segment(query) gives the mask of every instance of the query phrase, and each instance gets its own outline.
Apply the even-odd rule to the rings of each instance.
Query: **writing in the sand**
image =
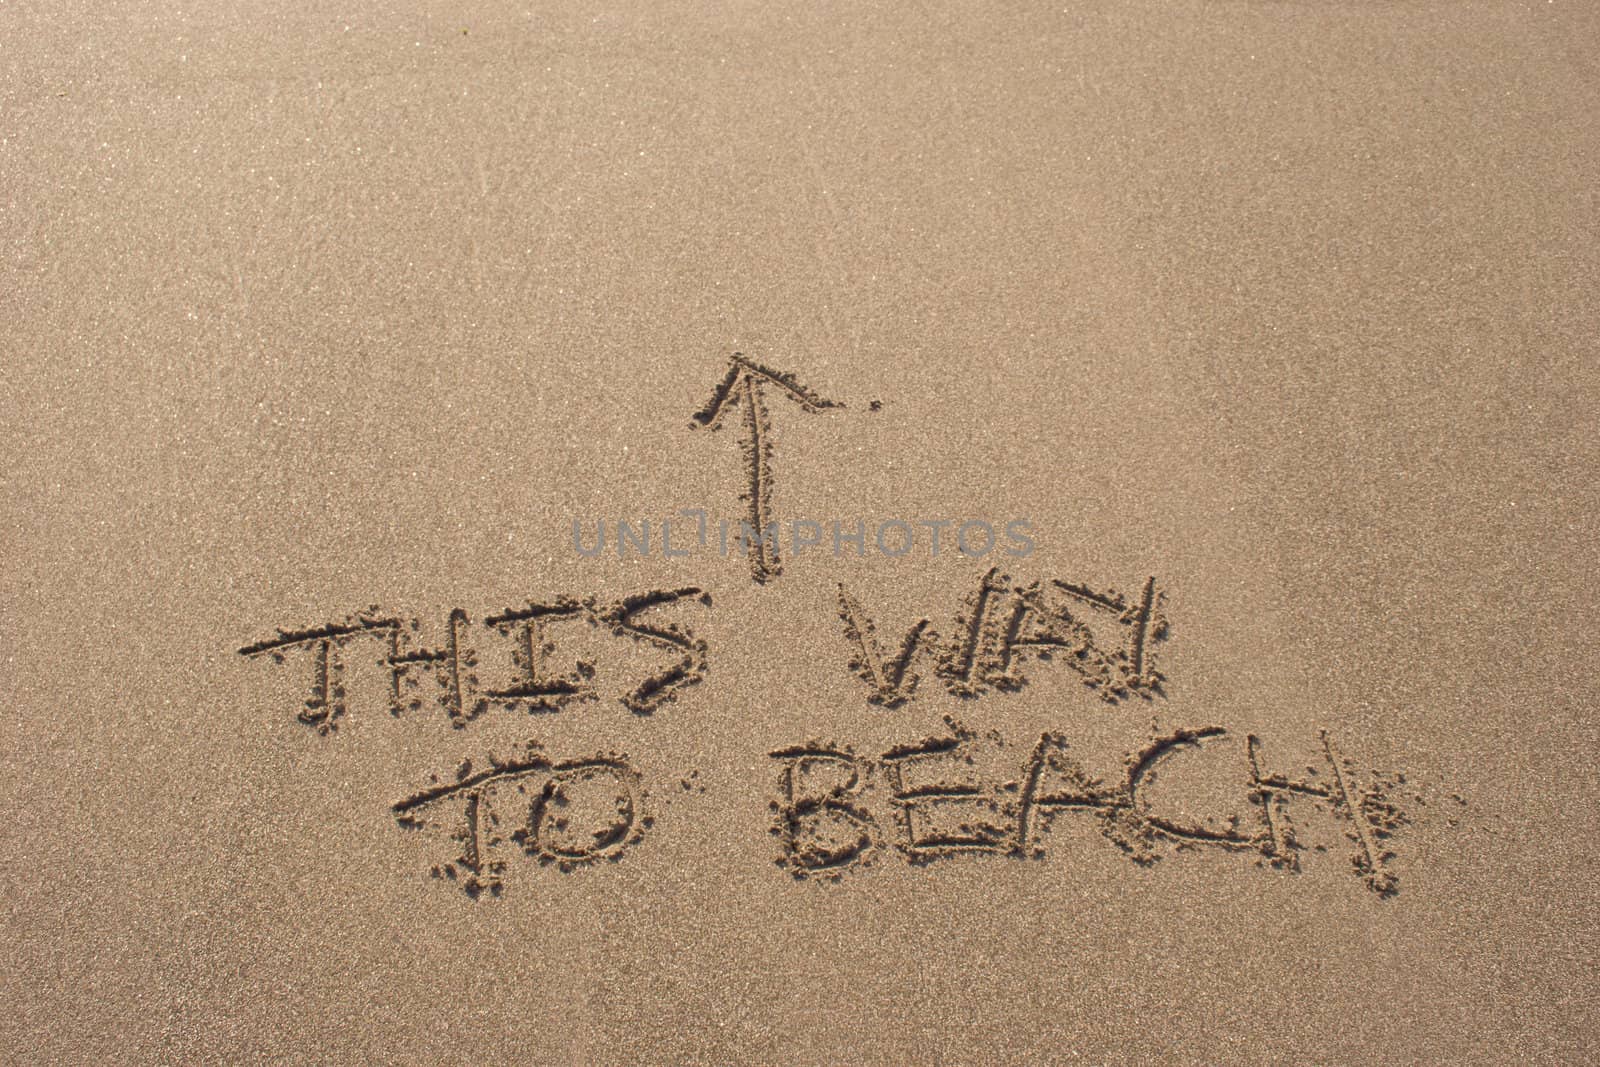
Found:
[[[432,778],[425,788],[391,807],[399,826],[416,830],[441,829],[453,846],[451,858],[429,868],[432,877],[456,883],[471,898],[502,893],[507,852],[526,856],[565,870],[604,859],[616,860],[653,825],[653,817],[645,813],[643,779],[624,755],[608,753],[557,761],[547,758],[536,743],[530,742],[521,753],[480,768],[465,760],[448,779]]]
[[[1041,859],[1086,846],[1068,827],[1089,828],[1135,864],[1148,867],[1175,850],[1253,857],[1258,865],[1299,874],[1306,852],[1327,853],[1329,827],[1343,835],[1347,870],[1380,897],[1398,892],[1393,839],[1411,820],[1402,805],[1406,776],[1357,769],[1324,730],[1317,737],[1318,762],[1293,775],[1274,769],[1262,739],[1213,726],[1174,730],[1149,738],[1103,778],[1079,760],[1066,734],[1047,732],[1022,754],[1013,755],[999,733],[978,734],[947,718],[948,731],[867,756],[835,741],[814,740],[768,753],[774,767],[770,833],[777,841],[776,863],[798,880],[831,884],[893,855],[918,866],[968,859]],[[469,760],[391,807],[400,827],[435,832],[448,844],[450,857],[429,867],[432,877],[454,883],[471,898],[501,895],[509,858],[521,856],[566,871],[603,860],[618,861],[655,826],[644,778],[624,754],[606,752],[557,761],[530,741],[521,752],[477,767]],[[1158,776],[1169,776],[1181,785],[1157,785]],[[678,784],[693,791],[693,775]]]
[[[1174,849],[1249,855],[1265,866],[1298,872],[1305,850],[1325,850],[1301,826],[1334,820],[1350,844],[1349,867],[1380,897],[1397,891],[1389,841],[1409,820],[1397,801],[1404,777],[1358,773],[1322,732],[1320,762],[1298,777],[1270,771],[1259,738],[1211,725],[1156,734],[1104,778],[1092,774],[1062,734],[1046,733],[1021,756],[1010,756],[1000,734],[979,736],[947,717],[948,732],[867,756],[835,741],[813,740],[746,757],[774,769],[770,831],[780,843],[777,864],[800,880],[828,884],[891,855],[919,865],[968,857],[1043,857],[1084,824],[1141,866]],[[606,698],[646,718],[708,677],[711,647],[695,630],[714,625],[711,594],[696,586],[650,590],[620,598],[559,596],[480,616],[453,608],[424,635],[421,621],[371,608],[332,621],[285,629],[237,650],[245,658],[297,663],[307,680],[294,717],[326,738],[351,714],[351,688],[365,684],[395,718],[432,706],[459,730],[496,708],[539,715]],[[881,642],[871,598],[837,586],[838,651],[832,664],[859,681],[858,696],[877,710],[913,705],[925,673],[962,701],[1023,689],[1042,665],[1060,664],[1106,705],[1166,698],[1166,679],[1157,658],[1169,634],[1165,592],[1152,576],[1133,595],[1064,578],[1018,582],[995,567],[965,591],[946,629],[924,616],[895,638]],[[509,858],[520,856],[564,870],[626,856],[651,832],[650,795],[634,759],[617,751],[550,757],[532,740],[512,756],[462,761],[390,806],[398,826],[443,835],[450,853],[429,871],[475,898],[501,894]],[[752,581],[767,586],[780,575],[773,422],[767,400],[781,398],[811,416],[844,409],[789,374],[735,352],[690,428],[739,427],[741,528]],[[795,555],[816,542],[809,523],[793,523]],[[1191,815],[1219,795],[1233,799],[1209,817]],[[987,555],[966,542],[967,524],[957,530],[962,557]],[[682,512],[698,516],[704,546],[707,508]],[[1171,794],[1174,778],[1200,790]],[[931,524],[936,555],[943,520]],[[678,783],[693,793],[698,771]]]
[[[610,695],[634,714],[649,715],[707,677],[708,645],[690,625],[691,613],[711,608],[712,596],[697,587],[650,590],[613,600],[563,595],[488,614],[476,623],[465,609],[449,610],[431,647],[421,647],[422,622],[372,608],[318,625],[279,628],[273,635],[239,649],[241,656],[287,663],[293,656],[306,673],[306,689],[295,717],[324,735],[335,731],[351,707],[348,659],[362,650],[383,672],[387,708],[394,717],[424,708],[423,679],[435,682],[433,703],[455,727],[464,727],[492,707],[540,714]],[[885,651],[869,609],[842,584],[838,589],[838,612],[848,669],[864,684],[867,703],[893,709],[912,699],[927,665],[951,694],[971,699],[993,691],[1016,691],[1028,684],[1027,663],[1061,663],[1106,702],[1161,695],[1164,676],[1158,666],[1158,649],[1169,633],[1164,595],[1152,576],[1134,597],[1061,578],[1022,583],[991,569],[967,592],[957,609],[945,639],[929,618],[915,621],[895,647]],[[559,654],[558,645],[593,632],[653,654],[654,665],[641,674],[599,670],[597,658]]]
[[[1328,850],[1297,829],[1300,814],[1318,814],[1339,824],[1350,846],[1348,868],[1381,897],[1398,891],[1390,840],[1410,819],[1398,803],[1406,777],[1371,772],[1363,779],[1325,730],[1318,736],[1322,763],[1295,777],[1270,771],[1258,736],[1237,737],[1220,726],[1179,729],[1152,738],[1125,758],[1107,782],[1080,762],[1065,734],[1047,733],[1020,759],[1007,757],[1005,739],[993,733],[980,737],[952,719],[948,731],[868,757],[836,742],[815,740],[769,753],[776,768],[771,832],[779,843],[778,864],[799,879],[836,879],[894,853],[916,865],[966,856],[1044,858],[1060,819],[1075,818],[1096,826],[1101,837],[1137,864],[1149,866],[1170,849],[1220,851],[1252,855],[1266,866],[1299,872],[1302,852]],[[1190,813],[1197,796],[1217,794],[1232,795],[1244,807],[1207,816]],[[1159,789],[1157,773],[1171,773],[1192,788]]]
[[[1245,855],[1264,866],[1299,872],[1303,852],[1328,850],[1311,832],[1337,826],[1349,843],[1349,869],[1379,896],[1397,891],[1391,840],[1409,819],[1398,803],[1405,777],[1358,773],[1325,731],[1318,739],[1319,761],[1300,776],[1271,772],[1261,739],[1210,725],[1155,735],[1102,777],[1085,767],[1063,733],[1046,733],[1016,756],[998,733],[978,734],[947,718],[948,731],[869,755],[835,741],[812,740],[772,751],[771,833],[778,842],[777,864],[798,879],[831,883],[892,856],[919,866],[964,857],[1039,858],[1062,850],[1073,825],[1085,826],[1138,865],[1149,865],[1174,849]],[[277,633],[239,650],[246,658],[298,659],[310,678],[295,717],[324,736],[332,734],[351,707],[351,676],[359,673],[395,717],[425,707],[422,683],[432,677],[435,707],[462,728],[493,706],[542,714],[608,696],[644,717],[706,678],[711,653],[695,627],[704,626],[713,600],[698,587],[650,590],[618,599],[560,596],[472,619],[462,608],[450,611],[427,646],[420,623],[371,608],[332,622]],[[992,569],[961,597],[945,637],[928,618],[918,619],[886,653],[869,609],[843,585],[837,589],[839,664],[861,683],[866,704],[893,709],[914,701],[924,668],[961,699],[1024,688],[1030,664],[1062,663],[1105,703],[1165,695],[1156,653],[1169,634],[1164,594],[1150,577],[1134,596],[1059,578],[1023,583]],[[461,764],[391,806],[398,826],[441,834],[450,852],[429,870],[474,898],[501,894],[509,860],[518,856],[564,870],[624,856],[652,830],[645,778],[626,754],[602,752],[556,758],[531,741],[511,756]],[[1234,809],[1199,817],[1190,808],[1218,795],[1235,798]],[[358,649],[366,652],[366,673],[347,670]],[[1195,796],[1171,790],[1174,779],[1199,786]],[[607,661],[605,648],[635,653]]]
[[[950,693],[971,699],[990,691],[1018,691],[1027,684],[1027,662],[1063,663],[1103,700],[1112,704],[1132,695],[1147,698],[1161,693],[1164,676],[1158,668],[1157,652],[1170,631],[1165,613],[1166,597],[1151,576],[1132,600],[1114,589],[1097,590],[1081,582],[1057,578],[1023,584],[992,568],[964,598],[952,621],[948,640],[942,638],[929,618],[917,619],[892,651],[881,648],[875,623],[864,605],[841,584],[838,590],[838,613],[851,653],[848,666],[868,688],[867,702],[894,708],[913,698],[919,681],[919,666],[925,659]]]
[[[489,614],[476,626],[462,608],[449,612],[434,648],[413,648],[422,623],[369,609],[337,621],[300,629],[279,629],[275,635],[238,650],[243,657],[269,657],[279,664],[296,655],[309,665],[309,691],[297,713],[298,720],[324,734],[333,732],[350,708],[345,659],[356,646],[368,648],[385,672],[389,712],[395,716],[422,708],[421,678],[430,675],[436,684],[434,704],[461,728],[493,706],[537,712],[555,712],[573,703],[599,699],[605,686],[626,709],[647,716],[705,677],[708,647],[686,623],[674,621],[665,610],[683,604],[711,605],[710,595],[695,587],[647,591],[612,601],[559,597]],[[554,667],[557,634],[571,628],[595,630],[657,653],[657,665],[639,678],[598,679],[594,660],[578,659]],[[480,672],[489,670],[492,655],[499,674],[486,682]]]

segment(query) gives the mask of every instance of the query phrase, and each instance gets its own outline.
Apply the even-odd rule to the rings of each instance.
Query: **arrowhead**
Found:
[[[753,579],[760,584],[780,574],[776,522],[769,522],[772,494],[770,421],[763,398],[764,386],[772,385],[805,410],[813,413],[844,405],[821,397],[787,374],[759,365],[735,352],[727,370],[706,405],[692,416],[691,429],[702,427],[716,430],[730,407],[742,406],[747,436],[741,443],[746,465],[746,489],[739,495],[748,510],[740,531],[749,530],[746,543]]]
[[[783,394],[809,412],[816,413],[825,409],[845,407],[843,403],[825,399],[796,380],[793,376],[761,365],[747,359],[742,354],[736,353],[731,357],[728,370],[718,384],[706,405],[692,416],[691,428],[705,427],[716,430],[732,399],[737,397],[739,384],[746,381],[757,387],[766,384],[776,386]]]

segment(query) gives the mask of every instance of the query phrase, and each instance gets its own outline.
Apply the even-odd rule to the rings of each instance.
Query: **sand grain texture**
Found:
[[[0,657],[4,934],[0,1059],[10,1063],[1593,1062],[1597,1049],[1596,524],[1600,17],[1578,2],[1065,2],[1057,5],[449,4],[403,1],[346,13],[311,4],[0,5]],[[570,523],[671,518],[689,507],[723,518],[1032,520],[1032,555],[890,557],[800,551],[580,556]]]

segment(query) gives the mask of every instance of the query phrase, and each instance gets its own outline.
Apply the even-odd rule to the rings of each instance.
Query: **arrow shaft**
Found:
[[[742,406],[749,438],[740,444],[746,461],[747,522],[751,529],[739,531],[747,540],[747,552],[754,581],[763,582],[781,573],[776,526],[772,530],[772,544],[766,541],[772,492],[770,425],[762,390],[769,384],[810,414],[845,406],[816,394],[786,373],[755,363],[736,353],[705,406],[691,416],[690,428],[718,429],[729,410]]]
[[[769,509],[770,485],[770,441],[766,431],[767,413],[754,377],[746,375],[744,397],[749,434],[749,474],[750,478],[748,512],[753,530],[753,540],[748,544],[753,576],[758,582],[779,573],[776,531],[770,546],[765,535]]]

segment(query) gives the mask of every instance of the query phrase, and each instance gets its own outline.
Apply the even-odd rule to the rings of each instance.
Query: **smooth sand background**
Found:
[[[4,442],[2,1055],[7,1062],[1268,1062],[1581,1062],[1597,1056],[1595,665],[1599,17],[1584,2],[1074,2],[1049,5],[634,5],[6,4],[0,8],[0,442]],[[1258,731],[1292,767],[1328,727],[1360,763],[1406,771],[1430,799],[1397,847],[1402,892],[1385,901],[1364,890],[1337,849],[1294,877],[1221,854],[1179,854],[1140,870],[1089,832],[1061,832],[1045,861],[884,862],[833,885],[797,883],[772,864],[770,749],[823,734],[872,750],[929,733],[948,711],[1019,746],[1057,729],[1115,760],[1161,723]],[[1168,697],[1106,708],[1065,672],[1039,671],[1026,691],[962,705],[936,688],[892,713],[865,705],[834,615],[834,583],[846,581],[894,632],[924,613],[943,623],[983,568],[969,559],[799,560],[763,588],[734,560],[577,560],[566,523],[710,507],[737,518],[735,437],[686,429],[734,349],[775,364],[851,407],[817,418],[773,404],[779,511],[809,517],[1031,516],[1040,550],[1012,573],[1130,588],[1155,573],[1169,591]],[[331,738],[295,723],[303,673],[234,654],[279,626],[309,626],[377,602],[438,632],[451,607],[480,614],[555,593],[609,597],[693,581],[716,595],[695,628],[712,646],[708,681],[647,720],[606,701],[550,717],[492,714],[465,731],[359,706]],[[651,834],[620,862],[565,874],[514,860],[502,899],[476,902],[423,874],[441,849],[397,828],[388,808],[434,772],[532,736],[559,755],[625,749],[662,798],[694,769],[705,789],[664,799]]]

